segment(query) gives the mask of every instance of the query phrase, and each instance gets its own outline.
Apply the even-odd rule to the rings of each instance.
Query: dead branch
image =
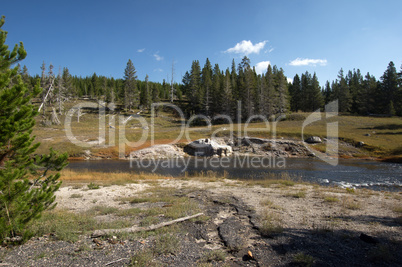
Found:
[[[105,266],[111,265],[118,262],[129,259],[130,258],[123,258],[116,260],[105,264]]]
[[[143,231],[150,231],[158,229],[167,226],[180,222],[188,220],[205,214],[201,213],[198,213],[198,214],[193,215],[176,219],[171,221],[161,223],[144,227],[132,226],[132,227],[117,229],[109,229],[95,230],[93,234],[90,236],[93,238],[104,236],[110,233],[114,233],[127,232],[131,233]]]

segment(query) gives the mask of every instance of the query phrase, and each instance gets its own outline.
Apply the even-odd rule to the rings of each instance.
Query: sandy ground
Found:
[[[217,182],[206,182],[194,180],[165,179],[157,181],[158,186],[180,189],[185,188],[192,188],[203,189],[218,195],[232,195],[242,200],[248,205],[252,207],[260,214],[269,208],[279,215],[282,219],[284,226],[288,228],[309,228],[327,223],[330,218],[336,220],[332,225],[335,229],[342,228],[365,231],[380,231],[395,232],[394,238],[401,238],[401,228],[375,223],[382,218],[395,219],[400,215],[393,211],[401,206],[402,193],[365,190],[356,190],[356,193],[349,193],[343,189],[334,187],[322,187],[311,185],[298,184],[294,186],[283,186],[273,185],[267,188],[259,186],[245,186],[234,180],[225,179]],[[103,186],[95,190],[89,190],[84,186],[64,186],[56,193],[57,209],[65,209],[77,212],[82,212],[97,206],[117,207],[122,209],[130,207],[120,204],[119,197],[133,197],[137,196],[146,189],[153,186],[145,181],[135,184]],[[325,197],[332,197],[339,200],[335,202],[325,201]],[[305,197],[291,197],[299,192],[305,192]],[[273,203],[267,207],[261,203],[268,200]],[[357,216],[360,220],[346,220]],[[74,195],[83,195],[75,199]],[[347,207],[352,204],[352,208]]]
[[[314,256],[313,265],[332,266],[353,265],[372,266],[383,265],[390,266],[401,264],[402,259],[398,252],[402,248],[401,205],[402,193],[383,192],[367,190],[358,190],[351,192],[344,189],[306,184],[297,184],[289,186],[281,184],[275,184],[265,187],[257,185],[246,185],[239,181],[224,179],[212,181],[165,179],[151,182],[147,181],[123,185],[102,186],[95,190],[89,190],[86,185],[63,186],[57,193],[57,209],[68,210],[79,213],[85,212],[95,206],[108,206],[122,209],[131,208],[131,203],[121,204],[121,197],[131,197],[140,196],[143,191],[154,186],[169,187],[180,191],[186,196],[196,199],[211,218],[207,223],[201,225],[182,223],[189,232],[183,236],[181,247],[184,252],[158,260],[162,266],[196,266],[202,251],[222,249],[230,253],[224,262],[209,262],[210,266],[221,266],[225,263],[229,266],[300,266],[293,262],[298,252]],[[267,237],[262,234],[261,228],[264,218],[271,218],[274,223],[281,226],[283,230],[277,235]],[[245,246],[241,249],[234,250],[229,245],[237,236],[225,236],[225,231],[242,236]],[[3,253],[2,261],[12,265],[18,265],[15,249]],[[370,236],[375,242],[371,244],[361,238],[361,233]],[[40,258],[29,263],[35,266],[46,266]],[[133,247],[128,251],[112,250],[123,255],[132,253]],[[244,256],[249,251],[255,253],[252,260]],[[114,266],[122,266],[129,261],[123,260]],[[105,264],[112,259],[106,257],[101,263]],[[59,266],[71,265],[67,260]],[[382,249],[378,256],[374,253]],[[205,236],[198,233],[205,231]],[[307,265],[302,262],[301,266]]]

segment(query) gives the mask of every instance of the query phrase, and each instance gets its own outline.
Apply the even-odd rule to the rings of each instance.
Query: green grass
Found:
[[[172,254],[180,250],[180,245],[179,247],[180,241],[176,234],[168,233],[160,235],[156,236],[154,247],[154,252],[157,254]]]
[[[142,203],[151,202],[156,202],[156,199],[152,198],[135,198],[137,197],[129,199],[129,203],[134,204]]]
[[[154,259],[154,254],[152,250],[150,249],[143,249],[145,250],[137,251],[134,254],[131,258],[129,266],[133,266],[131,267],[137,266],[142,267],[146,267],[150,266],[150,267],[154,266],[158,266],[158,264],[152,260]]]
[[[396,213],[402,213],[402,205],[396,205],[392,207],[392,211]]]
[[[314,264],[314,258],[312,256],[305,254],[301,252],[302,253],[297,253],[293,258],[293,263],[298,264],[302,266],[310,267],[311,266]]]
[[[333,196],[325,196],[324,198],[324,202],[330,203],[339,202],[339,199]]]
[[[92,208],[88,211],[89,214],[100,215],[105,215],[114,214],[118,212],[120,210],[114,207],[104,206],[96,206]]]
[[[92,182],[87,185],[87,186],[89,190],[95,190],[100,188],[100,185],[99,185],[95,183]]]
[[[284,229],[282,225],[282,221],[278,215],[274,213],[267,210],[265,210],[262,215],[261,220],[261,225],[259,228],[260,234],[266,237],[272,237],[275,235],[282,233]]]
[[[34,236],[42,236],[50,233],[55,234],[58,239],[71,242],[78,241],[79,235],[89,233],[97,229],[120,228],[131,226],[133,224],[128,220],[117,220],[110,222],[97,222],[91,214],[83,213],[77,214],[72,212],[61,210],[49,211],[44,212],[41,218],[31,223],[27,229],[29,233]]]
[[[342,198],[342,207],[347,208],[345,209],[356,210],[361,209],[361,205],[360,202],[356,200],[350,196],[349,196]]]
[[[347,188],[345,189],[347,193],[351,194],[355,194],[356,192],[354,188]]]
[[[266,188],[273,187],[271,186],[282,187],[290,187],[296,185],[296,181],[300,179],[297,177],[292,176],[285,172],[279,174],[271,173],[267,174],[264,178],[265,179],[251,180],[247,180],[245,181],[246,185],[253,186],[260,186]]]
[[[301,198],[305,198],[306,196],[306,192],[304,191],[299,191],[297,192],[293,192],[285,194],[286,197]]]
[[[212,251],[205,252],[202,257],[201,260],[203,262],[220,262],[225,260],[227,256],[227,253],[223,250],[210,250]]]
[[[120,209],[115,212],[115,216],[130,217],[139,215],[142,211],[141,209],[137,208],[129,208],[127,209]]]

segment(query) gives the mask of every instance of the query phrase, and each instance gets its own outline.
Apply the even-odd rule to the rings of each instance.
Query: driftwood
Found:
[[[105,264],[105,266],[111,265],[118,262],[129,259],[130,258],[123,258],[116,260]]]
[[[117,229],[109,229],[95,230],[93,234],[90,236],[93,238],[104,236],[110,233],[131,232],[131,233],[135,232],[146,231],[150,231],[158,229],[167,226],[180,222],[188,220],[205,214],[201,213],[198,213],[198,214],[180,218],[170,221],[157,224],[146,227],[132,226],[132,227]]]

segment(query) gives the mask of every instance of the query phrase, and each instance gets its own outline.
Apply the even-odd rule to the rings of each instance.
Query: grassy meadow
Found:
[[[303,128],[304,121],[311,114],[305,113],[295,113],[287,115],[287,118],[278,122],[271,122],[267,124],[260,122],[256,122],[237,124],[233,124],[232,129],[229,124],[214,125],[210,127],[204,126],[183,128],[186,122],[182,118],[172,115],[171,110],[160,111],[158,117],[153,118],[154,126],[154,134],[151,133],[151,114],[144,112],[139,115],[141,119],[131,118],[123,127],[119,122],[118,114],[114,115],[106,114],[104,118],[104,131],[105,142],[100,145],[95,143],[98,142],[100,121],[98,112],[83,110],[84,115],[77,121],[77,111],[71,117],[71,133],[78,141],[93,142],[90,147],[81,147],[74,144],[67,138],[65,124],[67,112],[59,116],[60,125],[42,126],[42,116],[37,116],[37,123],[33,133],[36,137],[36,141],[42,144],[37,151],[38,154],[46,153],[50,147],[63,152],[68,152],[70,158],[81,158],[85,150],[90,150],[92,155],[107,158],[118,158],[119,140],[131,142],[133,143],[125,148],[126,154],[132,151],[148,147],[153,144],[184,143],[201,138],[207,138],[213,136],[230,136],[232,132],[234,136],[248,136],[268,138],[278,138],[302,140],[302,128],[304,138],[311,136],[319,136],[323,138],[327,137],[327,123],[337,122],[339,129],[338,137],[345,145],[342,149],[354,148],[358,142],[364,142],[362,149],[364,153],[360,156],[383,157],[400,157],[402,153],[402,118],[396,117],[334,116],[327,120],[323,119],[312,123]],[[65,103],[66,111],[80,102]],[[325,151],[325,144],[314,145],[316,150]],[[131,113],[122,113],[125,119],[139,111],[135,111]]]

